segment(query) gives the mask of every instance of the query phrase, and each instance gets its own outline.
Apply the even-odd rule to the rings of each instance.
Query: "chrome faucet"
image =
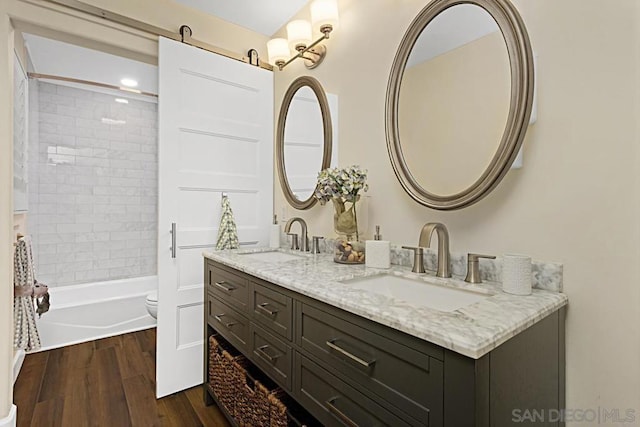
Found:
[[[437,255],[438,263],[436,276],[444,278],[451,278],[450,264],[449,241],[449,235],[446,226],[441,223],[434,222],[425,224],[422,229],[420,234],[418,246],[421,247],[430,247],[432,236],[434,231],[436,232],[438,240],[438,250]]]
[[[300,251],[306,252],[309,251],[309,245],[307,233],[307,225],[305,221],[299,217],[293,217],[288,220],[284,228],[284,233],[289,233],[292,225],[295,222],[299,222],[301,229],[301,235],[299,247]]]

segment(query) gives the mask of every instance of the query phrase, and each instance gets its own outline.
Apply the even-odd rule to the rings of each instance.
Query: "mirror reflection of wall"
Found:
[[[421,33],[408,59],[401,86],[399,101],[399,131],[404,157],[412,175],[423,188],[436,195],[452,195],[467,189],[480,177],[490,163],[500,143],[506,125],[510,103],[510,66],[506,44],[497,24],[490,14],[480,7],[473,5],[458,5],[445,10],[433,19]]]
[[[318,99],[312,89],[308,86],[302,86],[296,93],[292,100],[287,114],[284,135],[284,160],[288,181],[295,198],[301,201],[306,200],[312,195],[315,188],[318,173],[321,169],[324,147],[324,136],[322,115]],[[326,94],[333,128],[332,137],[332,150],[331,167],[337,166],[338,128],[338,95]]]

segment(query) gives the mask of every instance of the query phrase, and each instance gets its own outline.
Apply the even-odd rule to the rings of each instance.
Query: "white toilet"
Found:
[[[146,297],[145,305],[148,312],[154,319],[157,319],[157,310],[158,296],[158,292],[156,291],[152,291],[154,292],[149,293]]]

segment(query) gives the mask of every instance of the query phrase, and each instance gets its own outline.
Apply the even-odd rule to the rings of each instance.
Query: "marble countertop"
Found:
[[[204,257],[291,290],[417,337],[475,359],[479,358],[506,341],[565,305],[569,302],[565,294],[535,288],[530,296],[518,296],[504,293],[499,283],[486,282],[478,285],[471,285],[458,279],[440,279],[430,275],[429,282],[439,282],[447,286],[471,290],[492,295],[481,301],[451,312],[444,312],[368,291],[356,289],[340,282],[351,279],[378,275],[384,273],[404,276],[424,280],[426,276],[412,274],[409,268],[395,265],[389,270],[370,268],[363,265],[346,265],[335,263],[330,254],[313,255],[279,249],[280,252],[302,255],[298,258],[282,262],[266,262],[248,258],[241,254],[269,251],[274,249],[240,249],[223,251],[203,251]]]

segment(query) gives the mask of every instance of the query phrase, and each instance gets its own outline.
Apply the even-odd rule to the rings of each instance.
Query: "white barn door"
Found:
[[[158,258],[159,296],[158,300],[156,390],[158,398],[203,383],[203,264],[202,251],[216,246],[222,192],[227,193],[234,211],[241,245],[267,245],[273,205],[273,73],[266,70],[173,41],[161,37],[159,47],[159,217]]]

